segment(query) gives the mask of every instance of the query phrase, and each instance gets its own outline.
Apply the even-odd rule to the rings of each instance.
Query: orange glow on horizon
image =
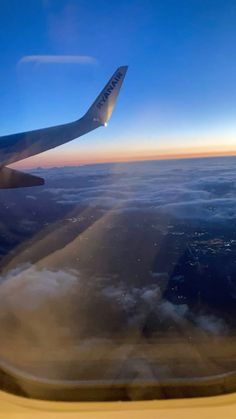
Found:
[[[134,161],[157,160],[162,160],[186,158],[228,156],[232,156],[236,155],[236,146],[235,149],[224,147],[214,149],[211,147],[193,147],[189,148],[172,148],[156,150],[129,150],[113,152],[109,151],[78,153],[78,156],[75,156],[75,153],[56,150],[48,151],[13,164],[11,166],[17,169],[29,169],[39,167],[43,167],[48,168],[52,167],[73,166],[101,163],[114,163]]]

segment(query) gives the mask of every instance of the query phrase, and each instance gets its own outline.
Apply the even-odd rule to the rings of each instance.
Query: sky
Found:
[[[116,1],[98,0],[1,0],[0,7],[1,80],[0,91],[0,136],[69,122],[82,116],[118,66],[128,65],[129,69],[116,106],[107,128],[101,128],[68,144],[17,164],[18,167],[59,166],[98,162],[163,158],[189,155],[236,154],[236,3],[232,0],[145,0],[122,0]]]

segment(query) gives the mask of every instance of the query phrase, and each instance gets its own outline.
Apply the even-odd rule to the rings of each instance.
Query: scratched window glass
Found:
[[[140,0],[110,2],[103,0],[21,0],[2,0],[0,6],[1,78],[0,115],[0,389],[23,397],[57,400],[131,400],[214,395],[236,390],[236,122],[236,7],[235,2],[201,0],[197,2]]]

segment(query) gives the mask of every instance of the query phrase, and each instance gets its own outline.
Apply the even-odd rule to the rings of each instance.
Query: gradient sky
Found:
[[[159,155],[222,152],[236,152],[236,0],[118,0],[1,0],[0,7],[1,82],[0,107],[1,135],[69,122],[83,115],[117,66],[129,64],[129,69],[117,105],[107,128],[101,128],[71,143],[23,162],[21,166],[74,164],[85,162],[142,158],[154,158]]]

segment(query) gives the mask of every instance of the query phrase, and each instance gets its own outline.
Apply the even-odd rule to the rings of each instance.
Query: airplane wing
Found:
[[[120,89],[128,67],[126,66],[121,66],[115,72],[105,87],[88,110],[83,117],[78,120],[65,124],[37,130],[15,134],[0,137],[0,188],[10,188],[31,186],[35,186],[44,183],[43,179],[27,174],[22,174],[19,172],[3,166],[5,166],[61,145],[81,136],[101,126],[105,126],[111,115]]]
[[[23,187],[29,187],[43,185],[44,183],[44,179],[40,177],[12,169],[7,167],[4,167],[0,169],[0,189],[16,188]]]

